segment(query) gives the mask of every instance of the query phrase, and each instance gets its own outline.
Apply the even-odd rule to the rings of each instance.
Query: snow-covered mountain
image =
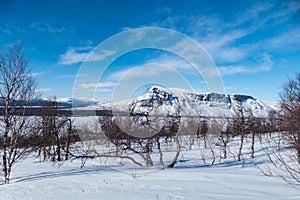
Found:
[[[102,99],[98,100],[74,99],[70,98],[56,99],[58,107],[73,108],[73,111],[90,110],[111,110],[114,112],[120,113],[131,116],[155,116],[164,117],[169,116],[192,117],[232,117],[242,105],[243,110],[246,115],[252,113],[254,116],[259,117],[267,118],[270,113],[277,113],[278,109],[278,106],[271,105],[247,95],[233,94],[201,93],[196,93],[182,89],[174,88],[168,89],[157,86],[152,86],[146,94],[133,99],[116,102],[112,102],[108,103]],[[32,106],[39,107],[43,105],[44,103],[49,101],[49,99],[36,99],[29,102]],[[4,105],[4,100],[0,98],[0,107]]]
[[[156,86],[152,86],[147,93],[134,99],[120,102],[114,102],[103,104],[100,109],[112,110],[118,112],[127,112],[131,115],[140,115],[144,114],[148,115],[167,116],[196,117],[202,116],[203,117],[231,117],[242,106],[243,110],[246,115],[251,113],[256,117],[262,117],[267,118],[270,113],[274,113],[278,112],[273,107],[262,101],[247,95],[231,94],[205,93],[196,93],[181,89],[167,89]]]

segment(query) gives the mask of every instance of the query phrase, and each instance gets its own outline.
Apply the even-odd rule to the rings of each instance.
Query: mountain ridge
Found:
[[[187,116],[222,117],[232,117],[242,105],[244,112],[246,113],[252,113],[256,117],[268,118],[270,114],[277,113],[277,110],[263,101],[255,98],[249,95],[233,94],[205,93],[201,93],[191,92],[183,89],[173,88],[168,89],[157,86],[152,86],[147,93],[133,99],[116,102],[112,102],[100,105],[101,109],[120,111],[127,111],[132,114],[151,113],[157,115],[166,115],[171,116],[176,115]]]
[[[144,94],[132,99],[114,102],[114,101],[108,103],[102,100],[93,100],[95,101],[69,98],[57,99],[56,98],[57,106],[61,108],[69,108],[74,111],[87,110],[111,110],[114,112],[123,113],[127,113],[127,115],[150,115],[165,116],[206,117],[233,117],[240,107],[241,105],[245,113],[251,113],[256,117],[268,118],[270,114],[274,114],[278,113],[279,104],[270,105],[261,100],[255,98],[249,95],[233,94],[205,93],[199,93],[178,88],[163,88],[159,86],[153,86]],[[40,107],[52,100],[46,99],[29,100],[29,105],[35,107]],[[3,98],[0,98],[0,106],[3,107],[5,102]]]

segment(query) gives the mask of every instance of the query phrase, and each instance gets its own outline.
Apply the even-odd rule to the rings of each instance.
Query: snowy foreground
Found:
[[[263,156],[262,154],[253,159],[245,159],[241,162],[233,161],[225,161],[211,165],[205,165],[200,163],[199,159],[193,156],[197,152],[184,153],[174,169],[168,168],[162,171],[155,168],[143,167],[130,167],[127,165],[109,165],[111,166],[100,165],[98,161],[87,161],[86,166],[80,169],[81,163],[79,160],[62,164],[54,164],[50,162],[40,162],[35,158],[29,158],[16,165],[12,173],[11,185],[0,185],[0,199],[61,199],[65,200],[72,199],[168,199],[244,199],[299,199],[300,191],[295,189],[278,178],[264,176],[259,169],[263,168],[264,164],[260,161]]]

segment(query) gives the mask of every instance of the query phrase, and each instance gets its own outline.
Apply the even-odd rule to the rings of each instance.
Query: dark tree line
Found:
[[[51,101],[45,102],[41,110],[41,116],[40,118],[38,138],[39,140],[38,151],[38,155],[44,160],[50,159],[53,161],[57,161],[68,160],[70,155],[70,145],[75,142],[80,140],[76,130],[73,125],[73,120],[68,114],[58,115],[58,108],[56,98]]]

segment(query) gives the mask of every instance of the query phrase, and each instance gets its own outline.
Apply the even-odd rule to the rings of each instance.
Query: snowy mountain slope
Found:
[[[242,106],[245,115],[252,113],[256,117],[260,117],[267,118],[270,113],[276,113],[277,111],[271,106],[250,96],[246,95],[233,94],[231,95],[227,94],[207,93],[196,93],[174,88],[172,89],[167,89],[156,86],[152,86],[147,93],[134,99],[126,101],[108,103],[101,105],[101,109],[113,110],[123,112],[125,111],[131,114],[143,114],[165,116],[197,117],[232,117],[237,110]]]

